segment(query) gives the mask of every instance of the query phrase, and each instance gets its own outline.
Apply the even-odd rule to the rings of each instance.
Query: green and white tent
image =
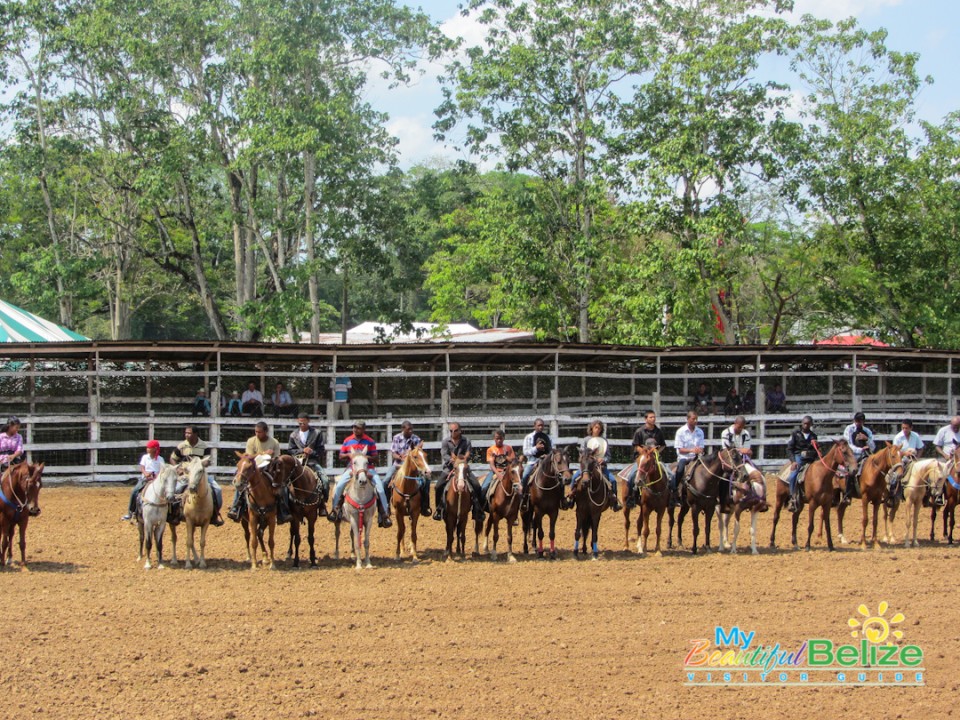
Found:
[[[6,302],[0,299],[0,342],[44,342],[85,341],[89,339],[64,327],[44,319]]]

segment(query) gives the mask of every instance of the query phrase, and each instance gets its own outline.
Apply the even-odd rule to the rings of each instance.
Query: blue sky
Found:
[[[892,50],[920,52],[919,72],[933,77],[935,83],[923,91],[917,106],[919,119],[937,122],[948,113],[960,109],[960,0],[795,0],[795,17],[808,12],[817,16],[835,20],[853,16],[867,29],[885,28],[889,33],[887,44]],[[375,107],[389,114],[388,128],[400,141],[401,165],[405,167],[437,159],[468,159],[468,155],[455,146],[445,146],[432,139],[433,110],[442,98],[435,77],[440,67],[432,66],[412,86],[389,90],[382,83],[372,82],[368,90],[368,98]],[[419,5],[452,36],[463,35],[477,45],[482,38],[482,30],[474,23],[459,16],[457,0],[427,0],[410,5]]]

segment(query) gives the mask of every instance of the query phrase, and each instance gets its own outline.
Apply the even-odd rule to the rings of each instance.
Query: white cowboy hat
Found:
[[[586,447],[593,455],[601,457],[605,456],[607,448],[607,441],[601,437],[590,437],[586,443]]]

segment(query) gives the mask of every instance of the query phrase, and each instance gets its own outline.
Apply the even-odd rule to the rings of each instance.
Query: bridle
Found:
[[[533,482],[541,492],[548,492],[556,489],[562,486],[561,476],[562,472],[559,468],[559,460],[564,459],[564,452],[558,448],[554,448],[549,454],[544,456],[538,463],[536,468],[534,469]],[[554,480],[554,484],[548,487],[541,485],[539,481],[541,477],[545,479]],[[553,473],[548,472],[548,466]]]

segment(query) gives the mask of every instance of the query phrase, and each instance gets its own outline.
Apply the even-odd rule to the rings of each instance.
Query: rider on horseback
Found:
[[[911,420],[905,418],[901,424],[901,431],[893,438],[892,445],[900,449],[901,459],[899,463],[891,469],[887,476],[888,488],[888,493],[885,503],[891,508],[894,504],[897,494],[902,498],[903,489],[900,483],[912,461],[916,459],[923,449],[923,443],[919,435],[913,431],[913,424]]]
[[[255,463],[261,474],[273,485],[276,461],[280,454],[281,450],[279,442],[269,435],[269,427],[266,422],[260,421],[255,425],[255,434],[248,439],[245,449],[245,453],[255,458]],[[282,487],[280,492],[274,491],[277,496],[277,512],[276,523],[281,524],[289,522],[291,518],[289,507],[288,488]],[[244,492],[236,491],[232,506],[226,515],[237,523],[240,518],[240,508],[244,498]]]
[[[632,443],[635,459],[642,447],[652,447],[656,449],[659,455],[666,446],[665,436],[656,423],[656,413],[652,410],[648,410],[645,415],[645,424],[636,431],[633,437]],[[634,495],[635,485],[635,480],[638,469],[635,461],[624,471],[623,476],[626,481],[628,490],[626,499],[627,507],[632,509],[636,504],[636,499]]]
[[[187,425],[184,434],[185,439],[170,454],[170,464],[186,466],[195,456],[200,458],[209,455],[210,449],[208,445],[200,439],[195,426]],[[207,479],[213,502],[213,514],[210,523],[215,526],[222,526],[224,522],[219,513],[222,503],[222,492],[221,488],[212,475],[208,474]],[[179,480],[175,491],[179,495],[186,491],[187,484],[185,480]],[[176,511],[182,516],[182,511]]]
[[[22,462],[24,458],[23,439],[19,432],[21,423],[18,417],[12,415],[0,430],[0,472],[9,466]]]
[[[723,448],[737,450],[743,460],[744,464],[748,466],[747,470],[754,469],[752,462],[751,435],[745,426],[745,416],[739,415],[735,417],[734,423],[721,433],[721,444]],[[722,507],[728,505],[730,494],[730,482],[726,480],[720,483],[720,490],[721,494],[719,500]]]
[[[790,491],[790,499],[787,512],[796,513],[799,508],[799,491],[797,479],[803,467],[818,458],[815,446],[817,435],[812,429],[812,418],[807,414],[802,419],[800,428],[794,431],[791,435],[787,445],[787,453],[793,464],[788,480]]]
[[[846,427],[844,431],[844,437],[851,448],[857,461],[857,467],[856,478],[851,474],[847,476],[845,491],[841,500],[841,504],[849,504],[856,493],[856,484],[861,472],[863,463],[869,455],[875,451],[875,444],[872,431],[864,426],[865,416],[862,412],[857,412],[854,416],[854,422]]]
[[[393,483],[393,478],[399,470],[407,452],[416,447],[422,445],[422,440],[413,431],[413,427],[411,421],[403,421],[401,425],[401,432],[393,437],[391,445],[391,456],[393,460],[393,467],[391,475],[387,483],[388,490]],[[420,513],[425,516],[430,514],[429,490],[430,478],[426,475],[420,478]]]
[[[525,459],[525,465],[521,479],[521,490],[523,498],[522,502],[527,503],[529,478],[540,459],[550,453],[553,444],[551,438],[544,430],[545,424],[543,419],[537,418],[534,422],[533,431],[524,438],[522,451]]]
[[[366,450],[366,456],[371,459],[377,458],[378,453],[375,441],[365,433],[365,421],[359,419],[353,423],[353,432],[344,440],[338,456],[343,460],[351,461],[352,453],[356,450]],[[368,468],[368,472],[376,490],[378,501],[378,526],[382,528],[391,527],[390,510],[383,483],[372,464]],[[346,486],[350,481],[352,467],[348,466],[340,477],[335,488],[331,511],[328,515],[328,520],[335,522],[342,519],[342,506],[344,493]]]
[[[487,494],[497,472],[500,468],[504,473],[516,459],[516,453],[510,445],[505,444],[505,435],[503,431],[498,429],[493,434],[494,444],[489,447],[486,453],[486,459],[490,467],[490,469],[481,485],[481,496],[486,506]],[[506,458],[506,464],[498,467],[497,462],[498,458]]]
[[[140,476],[130,495],[127,513],[121,517],[121,521],[129,521],[134,519],[137,509],[137,500],[140,493],[149,482],[155,479],[165,464],[164,460],[160,455],[160,443],[156,440],[151,440],[146,443],[146,452],[140,459]]]
[[[670,481],[670,500],[673,507],[680,506],[679,484],[683,481],[686,469],[691,462],[696,460],[704,452],[705,438],[703,431],[697,426],[698,420],[698,413],[692,410],[687,413],[687,422],[677,430],[675,437],[674,444],[678,457],[676,470]]]
[[[435,493],[436,509],[433,518],[438,521],[442,520],[445,507],[445,490],[454,468],[454,459],[459,456],[470,455],[472,451],[472,444],[463,434],[459,423],[453,422],[449,424],[450,435],[441,442],[441,454],[443,462],[442,476],[435,487]],[[471,489],[471,495],[473,507],[473,516],[475,520],[482,520],[484,516],[481,498],[481,490],[480,486],[467,465],[466,469],[465,478]]]
[[[328,495],[328,482],[321,464],[324,460],[326,450],[322,436],[319,430],[310,426],[310,418],[308,412],[300,412],[297,419],[298,429],[291,432],[288,443],[288,453],[296,458],[303,457],[303,463],[313,471],[316,476],[322,499]],[[320,514],[325,514],[321,507]]]
[[[603,438],[605,427],[604,423],[598,419],[591,422],[588,427],[588,434],[580,445],[581,468],[571,478],[569,486],[572,490],[565,500],[565,508],[573,508],[574,500],[573,489],[585,466],[585,460],[588,454],[594,455],[598,461],[603,474],[610,486],[612,497],[611,508],[616,512],[622,508],[618,498],[616,480],[608,466],[611,456],[609,443]]]
[[[934,440],[934,445],[937,453],[940,457],[942,463],[946,463],[945,469],[946,473],[952,471],[954,481],[956,474],[956,468],[951,468],[956,448],[960,445],[960,416],[954,416],[948,425],[941,428],[937,433]],[[942,492],[944,484],[940,484],[938,490],[932,500],[936,506],[942,506],[946,503]]]

